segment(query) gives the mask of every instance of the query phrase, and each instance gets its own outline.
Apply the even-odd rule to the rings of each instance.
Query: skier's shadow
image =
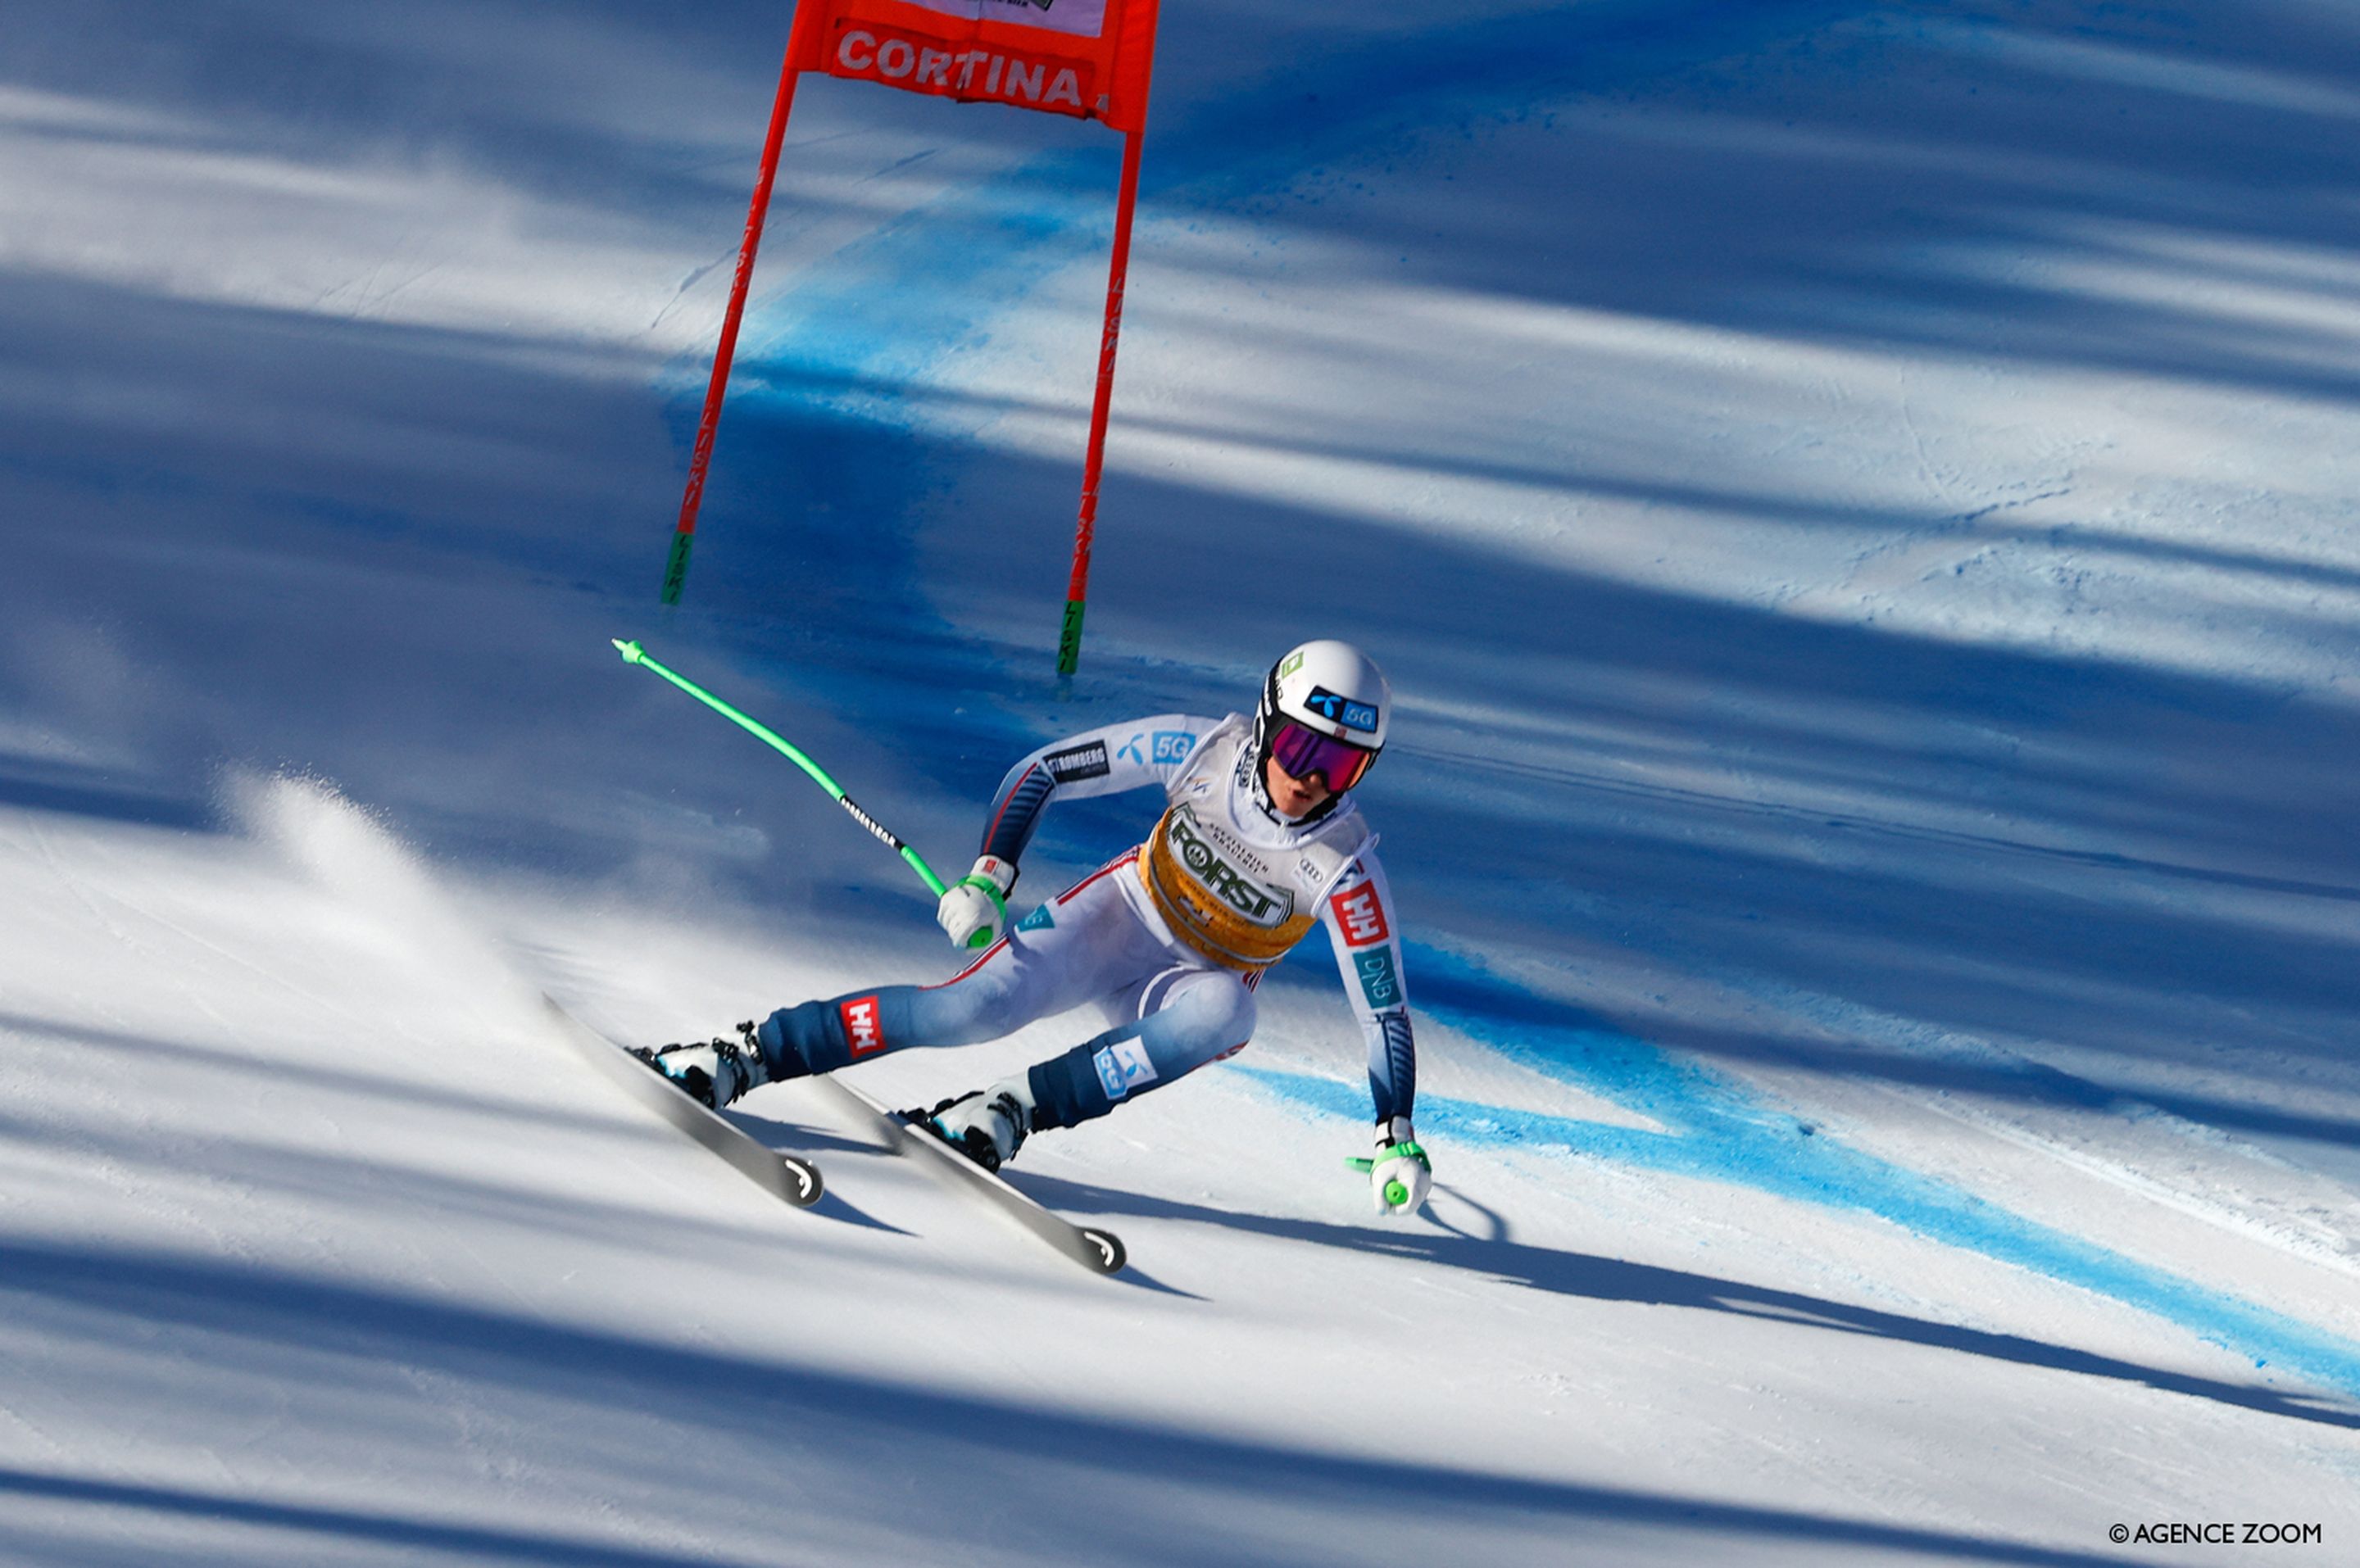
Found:
[[[1587,1254],[1556,1250],[1511,1240],[1502,1217],[1448,1189],[1437,1187],[1487,1217],[1492,1236],[1397,1225],[1376,1229],[1305,1219],[1238,1213],[1032,1173],[1030,1180],[1043,1200],[1077,1212],[1197,1222],[1319,1245],[1414,1259],[1571,1297],[1732,1313],[1834,1333],[1865,1335],[1953,1351],[2029,1367],[2118,1380],[2289,1419],[2360,1432],[2360,1409],[2316,1396],[2201,1377],[2007,1334],[1987,1332],[1734,1280]]]
[[[810,1155],[831,1152],[878,1158],[894,1158],[893,1151],[870,1138],[831,1132],[805,1124],[730,1109],[722,1113],[732,1124],[766,1146],[786,1153]],[[888,1223],[849,1203],[831,1185],[807,1212],[811,1214],[899,1236],[911,1236],[919,1234]],[[1160,1280],[1131,1264],[1112,1277],[1120,1283],[1194,1301],[1205,1299]],[[1027,1189],[1054,1181],[1054,1177],[1037,1181],[1026,1171],[1022,1179]]]
[[[759,1143],[783,1153],[809,1156],[830,1152],[873,1156],[879,1153],[876,1144],[800,1123],[730,1109],[721,1113],[728,1121]],[[916,1234],[880,1219],[844,1199],[832,1184],[806,1212],[813,1215],[897,1236],[910,1236]]]
[[[813,1156],[830,1152],[874,1155],[880,1152],[877,1143],[802,1122],[748,1113],[733,1107],[720,1113],[724,1118],[758,1141],[782,1153]]]

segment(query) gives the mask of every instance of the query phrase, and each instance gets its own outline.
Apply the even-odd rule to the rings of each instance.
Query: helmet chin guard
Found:
[[[1283,731],[1290,730],[1288,752],[1304,767],[1333,779],[1329,770],[1362,774],[1385,744],[1393,700],[1389,684],[1376,664],[1353,645],[1325,638],[1300,645],[1284,656],[1271,668],[1257,711],[1252,746],[1252,787],[1257,801],[1275,818],[1279,816],[1268,797],[1265,770]],[[1357,776],[1321,802],[1295,822],[1311,822],[1333,811]],[[1368,757],[1357,770],[1350,770],[1349,757],[1355,751]]]

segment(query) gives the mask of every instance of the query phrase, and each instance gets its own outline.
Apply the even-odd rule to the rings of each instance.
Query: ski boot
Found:
[[[738,1099],[750,1088],[770,1081],[752,1022],[740,1023],[738,1039],[668,1044],[656,1049],[634,1048],[631,1052],[698,1102],[716,1111]]]
[[[912,1113],[912,1121],[970,1158],[988,1171],[998,1171],[1021,1148],[1031,1127],[1033,1107],[1028,1081],[1018,1077],[938,1103],[930,1113]]]

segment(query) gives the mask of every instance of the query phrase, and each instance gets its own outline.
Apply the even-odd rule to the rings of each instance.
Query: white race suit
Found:
[[[933,986],[884,986],[780,1009],[756,1033],[773,1079],[829,1071],[896,1050],[978,1044],[1070,1008],[1095,1004],[1109,1027],[1092,1039],[1029,1070],[1035,1130],[1075,1125],[1245,1046],[1252,1033],[1260,974],[1322,921],[1366,1040],[1375,1119],[1382,1125],[1414,1114],[1415,1055],[1394,912],[1371,833],[1349,794],[1316,819],[1294,822],[1274,813],[1258,784],[1251,720],[1234,714],[1217,720],[1174,714],[1106,726],[1043,747],[1011,768],[997,792],[983,837],[983,852],[1014,866],[1050,801],[1160,786],[1166,808],[1146,841],[1032,911],[958,975]]]

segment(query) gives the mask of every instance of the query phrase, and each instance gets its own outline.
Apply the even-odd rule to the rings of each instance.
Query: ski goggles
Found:
[[[1281,724],[1273,736],[1271,754],[1284,772],[1300,782],[1316,773],[1323,777],[1330,792],[1341,794],[1358,785],[1375,759],[1376,753],[1290,721]]]

